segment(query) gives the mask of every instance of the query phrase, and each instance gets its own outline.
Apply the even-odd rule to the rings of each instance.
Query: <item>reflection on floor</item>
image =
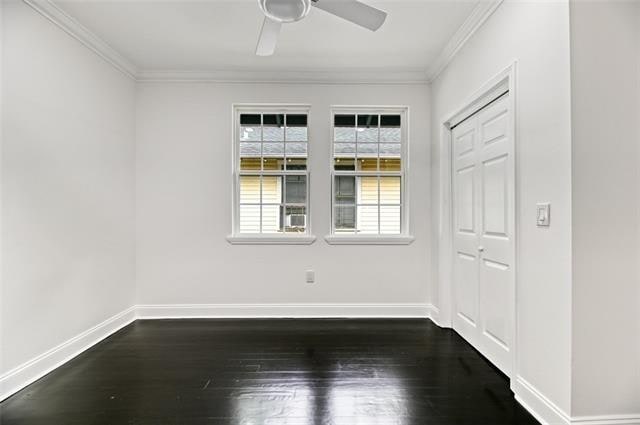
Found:
[[[137,321],[37,382],[0,404],[0,425],[162,425],[166,424],[297,425],[333,425],[534,424],[538,423],[514,400],[506,379],[454,332],[438,328],[427,320],[171,320]]]

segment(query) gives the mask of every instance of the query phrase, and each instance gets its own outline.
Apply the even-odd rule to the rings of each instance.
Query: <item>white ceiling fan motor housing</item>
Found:
[[[309,13],[311,6],[311,0],[259,0],[259,5],[264,14],[271,20],[282,23],[288,23],[298,21],[304,18]]]

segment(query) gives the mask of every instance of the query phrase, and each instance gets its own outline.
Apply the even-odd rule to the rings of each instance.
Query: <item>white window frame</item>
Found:
[[[307,145],[307,163],[306,170],[290,170],[286,171],[276,170],[262,170],[258,171],[246,170],[240,170],[240,145],[238,137],[240,133],[240,114],[307,114],[307,127],[309,129],[310,105],[300,104],[233,104],[232,109],[232,193],[232,234],[226,238],[229,243],[234,244],[268,245],[281,244],[305,245],[313,243],[316,238],[311,232],[310,171],[310,159],[311,151],[310,134],[308,130]],[[277,234],[261,233],[240,233],[240,175],[257,175],[264,176],[273,175],[277,176],[296,175],[302,175],[306,176],[307,185],[306,190],[306,221],[305,232],[299,233],[281,233]]]
[[[337,105],[331,107],[330,116],[330,126],[331,132],[329,140],[331,145],[329,162],[330,176],[330,198],[331,210],[329,227],[331,233],[325,236],[326,242],[333,245],[407,245],[413,242],[414,238],[410,233],[409,194],[409,184],[408,180],[409,172],[409,106],[345,106]],[[344,175],[363,176],[399,176],[401,180],[400,209],[401,228],[399,234],[392,235],[386,234],[345,234],[335,233],[335,202],[334,193],[335,177]],[[368,114],[375,115],[401,115],[401,171],[335,171],[334,166],[334,115],[366,115]]]

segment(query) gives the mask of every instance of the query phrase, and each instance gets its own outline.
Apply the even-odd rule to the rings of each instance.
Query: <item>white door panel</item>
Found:
[[[466,253],[458,252],[457,259],[457,267],[459,268],[458,291],[458,312],[467,322],[475,327],[478,320],[477,308],[478,286],[478,276],[477,272],[478,266],[477,257]]]
[[[470,233],[475,234],[474,199],[474,186],[475,166],[471,165],[456,172],[457,176],[456,181],[456,192],[457,194],[456,203],[458,207],[457,212],[457,232]]]
[[[511,355],[515,284],[513,269],[514,253],[514,194],[513,141],[509,95],[505,94],[452,129],[452,140],[454,224],[454,310],[453,327],[465,338],[508,375],[511,370]]]
[[[483,163],[483,191],[482,195],[483,199],[482,213],[483,221],[483,235],[491,235],[507,237],[508,231],[508,225],[507,190],[508,158],[505,154],[484,162]]]

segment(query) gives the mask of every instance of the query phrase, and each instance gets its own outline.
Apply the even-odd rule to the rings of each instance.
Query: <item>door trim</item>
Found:
[[[509,95],[510,121],[509,125],[512,136],[512,148],[513,152],[512,171],[515,195],[512,216],[514,226],[512,259],[514,259],[513,269],[514,285],[512,292],[512,300],[511,323],[509,327],[509,333],[511,344],[511,390],[515,385],[515,378],[518,374],[518,339],[517,334],[518,276],[519,230],[520,201],[517,189],[519,180],[518,169],[518,144],[516,98],[517,94],[516,77],[517,60],[512,63],[482,85],[480,89],[470,96],[456,109],[439,120],[440,138],[439,179],[439,201],[438,254],[438,272],[437,277],[440,309],[439,322],[444,327],[453,327],[453,301],[454,297],[453,270],[454,265],[453,256],[453,197],[452,148],[451,149],[452,137],[451,127],[465,117],[465,113],[473,114],[492,101],[492,94],[504,87],[508,87]]]

